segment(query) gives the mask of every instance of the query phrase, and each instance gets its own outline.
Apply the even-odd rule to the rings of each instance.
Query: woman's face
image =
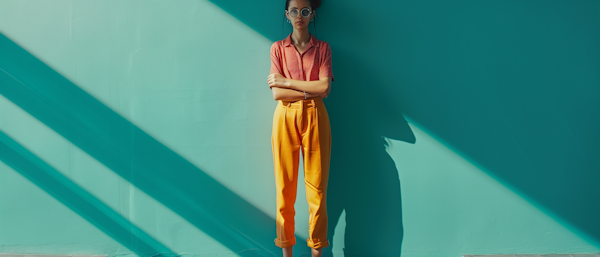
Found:
[[[286,14],[287,17],[290,21],[295,30],[302,30],[307,29],[308,26],[310,21],[314,16],[315,15],[315,11],[310,7],[310,2],[307,0],[290,0],[288,8]],[[294,9],[296,9],[300,12],[305,7],[312,11],[313,11],[310,16],[305,18],[300,14],[296,17],[295,18],[290,16],[290,11]]]

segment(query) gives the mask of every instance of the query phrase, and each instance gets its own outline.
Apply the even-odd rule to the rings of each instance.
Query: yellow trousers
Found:
[[[291,101],[280,100],[274,113],[271,141],[272,145],[276,186],[277,191],[276,200],[277,204],[276,227],[277,237],[274,242],[278,247],[285,248],[296,244],[295,231],[295,211],[294,206],[296,198],[299,161],[299,154],[302,150],[305,178],[306,194],[309,210],[309,237],[306,242],[308,246],[315,249],[330,246],[327,237],[327,223],[326,196],[330,162],[331,144],[331,132],[328,114],[321,97],[317,97],[305,100]]]

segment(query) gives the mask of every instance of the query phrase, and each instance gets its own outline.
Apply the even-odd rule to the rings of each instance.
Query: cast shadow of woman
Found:
[[[415,137],[403,116],[399,106],[394,101],[393,95],[386,94],[383,81],[378,81],[373,65],[367,65],[358,61],[351,54],[337,48],[335,56],[335,74],[336,80],[332,86],[331,94],[325,100],[330,118],[332,133],[332,155],[327,199],[329,240],[332,245],[324,250],[324,256],[332,256],[332,251],[335,246],[333,240],[336,227],[340,221],[341,214],[345,211],[344,256],[400,256],[403,233],[400,182],[398,172],[394,162],[386,151],[387,142],[385,137],[415,144]]]

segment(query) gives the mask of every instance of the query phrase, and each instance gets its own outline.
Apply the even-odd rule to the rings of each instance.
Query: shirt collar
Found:
[[[289,46],[293,46],[291,38],[292,33],[290,33],[284,40],[284,46],[288,47]],[[313,35],[309,33],[310,37],[310,38],[309,42],[306,48],[307,51],[311,46],[312,46],[316,44],[316,39]]]

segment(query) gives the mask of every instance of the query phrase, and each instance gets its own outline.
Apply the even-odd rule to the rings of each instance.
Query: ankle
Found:
[[[283,248],[282,249],[283,253],[283,257],[292,257],[293,250],[293,246],[289,246],[291,247]]]
[[[312,248],[311,249],[311,257],[321,257],[322,255],[322,253],[323,249],[321,248],[316,249]]]

